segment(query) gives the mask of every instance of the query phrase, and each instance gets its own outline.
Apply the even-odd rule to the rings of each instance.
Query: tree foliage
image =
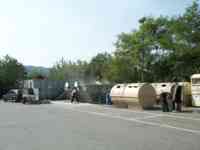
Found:
[[[89,63],[80,61],[76,62],[66,61],[62,59],[57,63],[55,64],[50,73],[50,78],[55,79],[74,79],[78,80],[81,79],[89,81],[90,80],[108,81],[115,82],[155,82],[170,81],[177,77],[180,80],[188,80],[192,74],[200,72],[200,9],[198,1],[194,1],[192,5],[186,9],[184,14],[170,17],[165,16],[155,17],[152,16],[148,17],[144,17],[139,20],[139,28],[130,32],[119,34],[115,43],[116,50],[113,55],[106,53],[100,53],[93,57]]]
[[[20,81],[24,79],[25,77],[25,71],[24,66],[15,59],[7,55],[8,56],[6,56],[1,59],[0,60],[0,87],[3,88],[13,88],[18,86]]]
[[[78,60],[77,62],[67,61],[62,58],[63,59],[61,59],[50,69],[49,78],[49,79],[56,80],[84,80],[85,76],[85,71],[87,66],[87,62]]]
[[[110,54],[106,53],[100,53],[98,54],[94,57],[92,59],[88,65],[85,73],[89,78],[87,79],[91,78],[95,80],[100,80],[98,81],[106,80],[108,78],[112,60],[112,56]]]
[[[116,44],[115,61],[120,63],[116,66],[113,67],[113,72],[119,75],[118,79],[113,80],[120,81],[131,81],[135,82],[139,81],[143,82],[164,81],[169,81],[176,77],[177,77],[181,80],[187,79],[194,73],[200,73],[200,65],[199,61],[200,57],[200,9],[197,1],[193,1],[193,5],[187,8],[183,15],[172,17],[170,18],[161,16],[157,18],[153,17],[144,17],[139,21],[140,23],[139,29],[128,33],[121,33],[118,37]],[[124,71],[125,75],[128,72],[132,74],[124,77],[123,73],[119,73]]]
[[[29,79],[44,79],[48,77],[41,71],[41,70],[37,68],[33,68],[33,69],[29,71],[26,78]]]
[[[49,78],[55,80],[72,80],[72,81],[76,80],[80,80],[88,82],[93,82],[97,80],[102,81],[107,80],[109,75],[110,66],[112,61],[112,57],[110,54],[106,53],[99,53],[91,59],[92,60],[88,63],[85,61],[81,61],[79,60],[75,62],[69,61],[64,60],[63,58],[58,61],[51,69],[49,74]]]

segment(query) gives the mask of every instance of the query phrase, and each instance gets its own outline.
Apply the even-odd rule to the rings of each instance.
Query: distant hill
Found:
[[[36,70],[40,72],[42,75],[47,76],[48,76],[50,69],[51,68],[48,68],[40,66],[35,66],[27,65],[29,66],[25,66],[25,68],[28,74],[29,74],[34,71]]]

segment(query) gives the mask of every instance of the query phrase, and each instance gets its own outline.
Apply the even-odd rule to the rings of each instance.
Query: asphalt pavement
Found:
[[[73,104],[61,102],[56,102],[52,104],[40,105],[25,105],[21,104],[0,102],[0,150],[67,150],[65,149],[74,150],[161,150],[200,150],[200,114],[191,112],[183,113],[163,113],[159,110],[153,111],[131,110],[114,108],[109,106],[105,106],[89,104]]]

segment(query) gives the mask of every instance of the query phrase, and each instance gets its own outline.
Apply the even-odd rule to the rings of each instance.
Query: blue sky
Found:
[[[183,13],[184,9],[192,3],[192,0],[4,0],[0,0],[0,56],[8,54],[16,58],[25,65],[32,65],[49,67],[62,57],[68,60],[75,60],[79,59],[84,60],[90,60],[92,56],[96,55],[99,52],[105,52],[103,51],[111,52],[115,50],[113,44],[116,40],[116,36],[120,33],[130,31],[138,27],[138,19],[144,16],[175,15]]]

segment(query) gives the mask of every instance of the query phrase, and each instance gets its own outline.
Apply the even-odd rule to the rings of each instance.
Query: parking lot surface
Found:
[[[21,104],[0,102],[0,150],[56,150],[64,150],[68,149],[73,150],[140,150],[189,150],[200,150],[200,113],[163,113],[159,110],[153,111],[147,111],[120,109],[107,106],[88,104],[73,104],[61,102],[54,102],[53,104],[43,105],[25,105]]]

